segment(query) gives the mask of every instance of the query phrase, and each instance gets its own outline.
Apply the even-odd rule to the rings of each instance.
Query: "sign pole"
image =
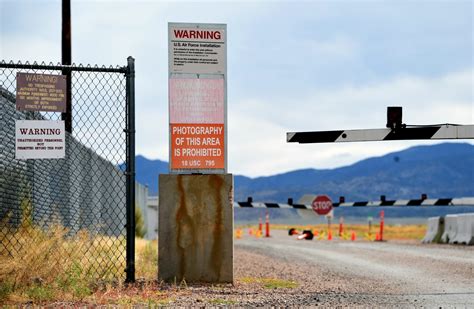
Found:
[[[70,0],[62,0],[62,65],[71,65],[72,61],[71,48],[71,5]],[[66,112],[61,114],[61,119],[65,121],[65,130],[70,133],[72,133],[72,111],[71,98],[72,100],[71,91],[71,70],[66,68],[62,70],[62,74],[66,76]]]

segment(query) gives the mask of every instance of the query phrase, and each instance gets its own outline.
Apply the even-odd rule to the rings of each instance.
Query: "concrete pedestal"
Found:
[[[159,178],[159,248],[158,275],[159,279],[167,281],[205,282],[220,283],[233,282],[233,178],[232,174],[218,175],[177,175],[161,174]]]

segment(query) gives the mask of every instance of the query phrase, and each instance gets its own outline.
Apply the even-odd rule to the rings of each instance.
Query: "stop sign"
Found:
[[[325,215],[329,213],[332,209],[332,202],[330,198],[326,195],[319,195],[313,200],[312,205],[312,209],[319,215]]]

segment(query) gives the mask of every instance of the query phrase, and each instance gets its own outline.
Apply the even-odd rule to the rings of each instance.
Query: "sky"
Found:
[[[271,175],[297,169],[311,168],[324,169],[349,165],[365,158],[382,155],[414,146],[438,143],[442,141],[414,141],[308,144],[286,143],[286,132],[382,128],[386,125],[386,106],[403,106],[403,123],[411,125],[450,123],[474,124],[473,25],[473,1],[368,1],[346,0],[322,1],[222,1],[216,2],[194,1],[76,1],[72,0],[72,59],[76,64],[126,65],[126,57],[133,56],[136,60],[136,153],[151,159],[169,160],[168,137],[168,22],[211,23],[227,23],[228,94],[228,172],[253,177]],[[43,0],[0,0],[0,59],[8,61],[41,61],[58,63],[61,59],[61,1]]]

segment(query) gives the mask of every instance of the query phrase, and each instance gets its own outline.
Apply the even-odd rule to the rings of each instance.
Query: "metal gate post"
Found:
[[[130,56],[127,58],[126,91],[126,97],[127,125],[125,130],[126,134],[126,196],[127,197],[126,206],[126,282],[135,282],[135,77],[134,58]]]
[[[62,0],[62,46],[61,50],[62,58],[62,65],[72,65],[71,44],[71,0]],[[71,83],[72,73],[70,68],[62,69],[62,74],[66,76],[66,112],[62,114],[61,118],[65,121],[65,130],[70,133],[72,133],[72,96],[71,89],[72,91]]]

